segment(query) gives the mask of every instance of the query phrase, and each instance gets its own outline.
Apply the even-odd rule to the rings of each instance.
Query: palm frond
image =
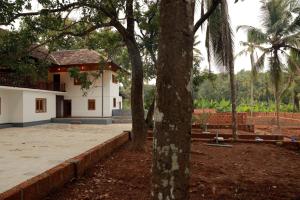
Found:
[[[211,50],[210,52],[211,48],[210,39],[209,27],[208,25],[206,32],[205,46],[207,51],[207,56],[209,68],[209,72],[211,72]]]
[[[242,50],[235,55],[235,60],[237,57],[244,56],[245,56],[249,54],[249,53],[248,49],[244,49]]]
[[[282,38],[282,40],[284,43],[294,47],[295,48],[300,48],[300,29],[299,32],[291,35],[285,36],[287,37]]]
[[[241,30],[240,29],[247,32],[248,43],[249,42],[254,42],[252,43],[260,44],[265,43],[268,38],[268,35],[261,30],[252,26],[245,25],[241,25],[237,27],[237,31]]]
[[[213,57],[216,63],[224,67],[228,70],[233,67],[234,60],[233,49],[233,39],[228,12],[228,6],[226,0],[222,0],[221,3],[210,17],[208,22],[207,37],[206,45],[210,53]],[[209,4],[209,0],[207,3]]]
[[[296,33],[299,32],[300,28],[300,14],[297,15],[299,16],[295,17],[295,18],[284,31],[284,34],[292,34],[296,32]],[[299,13],[300,13],[300,7],[299,9]]]
[[[288,55],[288,64],[289,70],[295,73],[296,72],[300,70],[300,52],[298,52],[294,50],[290,50],[290,53]]]
[[[255,63],[255,68],[258,69],[263,69],[263,67],[265,63],[265,59],[267,52],[263,52],[263,54],[259,57]]]
[[[281,61],[278,55],[278,52],[273,52],[271,57],[269,57],[270,74],[271,80],[274,86],[275,92],[278,92],[279,90],[279,86],[281,82],[282,74],[283,63]]]

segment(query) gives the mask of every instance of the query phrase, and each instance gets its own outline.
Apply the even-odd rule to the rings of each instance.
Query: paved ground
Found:
[[[107,140],[120,134],[125,130],[131,130],[131,124],[94,125],[82,125],[60,124],[47,124],[43,125],[24,128],[16,128],[0,129],[0,193],[1,193],[22,182],[47,170],[70,158],[74,157]]]

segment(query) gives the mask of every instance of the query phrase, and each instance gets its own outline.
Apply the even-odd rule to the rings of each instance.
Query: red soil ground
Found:
[[[233,148],[219,147],[211,147],[199,142],[194,142],[192,146],[191,163],[191,171],[190,194],[192,200],[209,199],[227,200],[231,199],[252,200],[300,200],[300,156],[299,152],[292,151],[270,144],[233,144]],[[66,185],[63,189],[47,197],[48,200],[94,199],[121,200],[146,200],[150,199],[151,178],[151,144],[149,141],[147,153],[138,153],[129,151],[127,145],[105,160],[99,163],[83,177]]]

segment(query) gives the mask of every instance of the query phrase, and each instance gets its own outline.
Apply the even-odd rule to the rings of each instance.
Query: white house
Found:
[[[25,126],[49,122],[54,118],[107,118],[112,116],[112,110],[122,109],[122,98],[119,94],[119,84],[116,78],[118,70],[123,70],[119,66],[112,62],[107,62],[104,67],[100,68],[100,56],[96,51],[84,49],[79,50],[67,50],[54,52],[47,56],[53,64],[49,67],[48,78],[48,82],[34,85],[29,85],[27,83],[17,84],[10,80],[12,74],[0,72],[0,124],[12,124],[15,126]],[[80,72],[95,73],[100,73],[100,76],[93,82],[92,86],[85,95],[81,89],[80,82],[71,77],[68,70],[74,67],[78,68]]]

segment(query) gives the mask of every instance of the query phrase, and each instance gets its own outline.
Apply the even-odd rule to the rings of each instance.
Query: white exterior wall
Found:
[[[23,111],[23,122],[30,122],[48,120],[56,117],[56,94],[51,93],[41,92],[24,91],[23,94],[23,106],[24,104]],[[36,108],[35,106],[36,98],[45,98],[46,100],[46,112],[44,113],[36,113]]]
[[[120,109],[119,106],[119,102],[121,102],[121,109],[122,107],[122,98],[123,97],[119,96],[119,90],[120,84],[118,84],[120,83],[116,84],[111,81],[113,80],[110,80],[111,96],[110,101],[110,105],[112,109]],[[113,98],[116,98],[116,107],[113,107]],[[113,73],[116,77],[118,73],[112,72],[110,76],[111,79],[112,79],[112,75]]]
[[[64,100],[71,100],[72,112],[72,117],[102,117],[102,77],[99,77],[93,84],[85,96],[84,95],[80,85],[74,85],[74,79],[70,77],[69,72],[62,72],[58,73],[49,73],[49,80],[52,81],[53,79],[53,74],[60,74],[61,83],[65,83],[66,87],[66,92],[64,95]],[[113,98],[117,98],[117,107],[114,109],[118,109],[118,102],[123,100],[119,96],[119,84],[112,83],[112,75],[114,72],[105,69],[104,74],[104,78],[103,83],[104,81],[103,96],[103,117],[108,117],[112,116],[113,102]],[[95,99],[96,103],[96,110],[88,110],[88,99]],[[94,77],[90,77],[91,81]]]
[[[22,123],[49,120],[54,117],[55,117],[56,113],[56,92],[47,91],[21,88],[5,87],[1,87],[0,89],[1,105],[0,124],[9,123]],[[47,104],[47,111],[44,113],[36,113],[36,98],[46,98]]]

